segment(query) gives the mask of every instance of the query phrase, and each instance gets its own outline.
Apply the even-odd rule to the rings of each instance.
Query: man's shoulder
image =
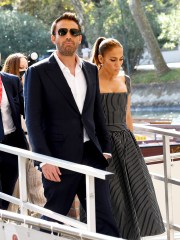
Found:
[[[85,68],[96,69],[97,69],[97,66],[93,63],[92,63],[87,60],[82,60],[82,64]]]
[[[30,66],[32,67],[29,68],[43,68],[50,64],[50,63],[54,63],[55,61],[55,59],[53,55],[52,55],[49,57],[44,59],[37,62]]]
[[[3,79],[7,79],[11,81],[11,80],[14,81],[19,81],[18,75],[17,77],[16,75],[4,72],[0,72],[1,75]]]

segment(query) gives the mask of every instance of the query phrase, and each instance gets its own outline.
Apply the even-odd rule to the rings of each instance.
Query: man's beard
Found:
[[[59,47],[58,48],[59,53],[64,56],[73,56],[77,49],[77,47],[73,42],[73,45],[67,46],[64,45],[66,44],[63,44]]]

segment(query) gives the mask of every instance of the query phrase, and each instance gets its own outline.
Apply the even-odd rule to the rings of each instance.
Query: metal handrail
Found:
[[[135,129],[140,130],[144,130],[145,132],[149,132],[159,134],[164,136],[175,137],[179,137],[180,139],[180,132],[175,130],[173,131],[172,131],[165,129],[156,127],[147,125],[145,124],[140,124],[134,123],[133,125]]]
[[[63,240],[65,236],[68,239],[71,239],[75,237],[75,239],[79,240],[83,239],[90,240],[117,240],[117,238],[101,234],[90,232],[85,231],[87,230],[78,229],[73,227],[60,224],[53,222],[49,223],[49,222],[42,219],[36,218],[29,216],[24,216],[16,213],[10,212],[4,210],[0,210],[0,224],[2,220],[3,221],[10,221],[8,220],[14,221],[20,224],[24,224],[29,227],[27,229],[32,227],[41,228],[51,231],[52,234],[56,232],[59,232],[64,235]],[[37,238],[38,240],[38,235]]]
[[[176,153],[170,154],[170,137],[175,137],[180,138],[180,132],[175,130],[173,131],[165,129],[147,125],[143,124],[133,124],[135,130],[143,130],[143,131],[162,135],[163,143],[163,155],[156,156],[152,157],[146,157],[145,159],[146,163],[154,160],[157,161],[161,160],[164,164],[164,176],[161,176],[157,174],[151,173],[150,173],[152,178],[159,180],[164,182],[165,190],[165,196],[166,216],[166,221],[164,221],[167,229],[167,240],[174,240],[174,230],[179,231],[180,233],[180,226],[176,224],[174,224],[173,219],[172,195],[172,185],[180,186],[180,180],[174,179],[171,176],[171,158],[174,157],[178,156],[179,158],[180,153]]]
[[[30,151],[9,146],[0,143],[0,151],[2,151],[13,154],[18,156],[19,174],[20,198],[20,199],[8,195],[0,192],[0,198],[16,204],[20,205],[20,213],[27,215],[27,209],[36,211],[37,212],[59,221],[78,228],[87,230],[92,232],[96,232],[95,208],[95,187],[94,185],[95,177],[104,180],[108,178],[112,173],[87,166],[80,164],[78,164],[63,160],[51,157],[36,153]],[[86,175],[86,194],[87,216],[87,225],[81,222],[71,218],[62,215],[28,202],[27,194],[26,177],[26,163],[28,159],[32,159],[40,162],[47,163],[66,169],[80,173]]]
[[[82,230],[82,229],[86,229],[92,232],[95,232],[95,204],[94,177],[105,179],[112,174],[105,171],[95,169],[90,167],[68,162],[63,160],[50,157],[24,150],[0,144],[0,151],[3,151],[18,155],[19,162],[20,194],[20,200],[11,196],[7,196],[6,194],[0,193],[0,198],[6,199],[16,203],[20,204],[21,208],[21,213],[26,213],[26,209],[31,209],[56,219],[60,221],[63,219],[64,222],[72,226],[75,226]],[[87,193],[87,226],[84,224],[72,219],[71,220],[67,217],[60,215],[27,202],[27,196],[26,181],[23,180],[26,179],[26,163],[27,159],[32,159],[38,161],[55,165],[59,167],[67,169],[81,173],[86,175]],[[164,182],[165,189],[166,211],[166,219],[165,223],[167,228],[167,240],[174,240],[174,230],[179,231],[180,233],[180,226],[173,223],[172,196],[172,184],[179,186],[180,181],[171,177],[171,156],[179,156],[179,153],[170,154],[170,137],[180,137],[180,132],[176,131],[167,130],[162,128],[153,127],[141,124],[134,124],[134,128],[137,130],[141,130],[162,135],[163,139],[163,155],[157,156],[157,158],[162,160],[164,164],[164,176],[159,175],[151,173],[151,177]],[[156,158],[156,156],[154,157],[145,158],[146,161],[151,160]]]

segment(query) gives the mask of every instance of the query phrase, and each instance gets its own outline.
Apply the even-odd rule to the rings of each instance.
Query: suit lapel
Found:
[[[92,90],[92,85],[91,76],[90,78],[91,74],[88,70],[87,65],[86,67],[86,62],[83,61],[82,68],[87,84],[87,88],[86,95],[83,108],[83,110],[84,112],[87,107],[91,98]]]
[[[70,88],[59,66],[53,55],[49,58],[49,64],[47,68],[48,69],[45,69],[46,72],[49,77],[55,85],[64,96],[69,103],[70,104],[72,105],[75,110],[79,113],[79,110],[76,103]],[[87,83],[87,89],[83,110],[84,111],[87,107],[91,98],[92,91],[92,87],[91,74],[88,70],[88,68],[86,64],[87,63],[83,61],[82,65],[82,69]]]
[[[70,88],[59,66],[54,57],[55,56],[51,56],[49,59],[49,64],[47,68],[48,69],[45,69],[46,72],[49,77],[54,84],[63,95],[71,106],[79,113],[79,110],[76,103]]]

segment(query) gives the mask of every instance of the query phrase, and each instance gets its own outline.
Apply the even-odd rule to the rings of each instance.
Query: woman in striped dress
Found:
[[[105,115],[107,127],[108,128],[112,144],[112,158],[109,163],[109,166],[107,170],[114,173],[113,177],[109,182],[113,210],[115,218],[119,227],[120,237],[130,240],[139,240],[141,237],[162,234],[165,230],[158,204],[156,198],[153,184],[143,157],[139,147],[132,132],[133,128],[130,106],[131,87],[130,78],[121,71],[121,67],[123,63],[123,47],[116,39],[106,39],[100,36],[97,40],[94,46],[92,59],[99,69],[99,80],[102,104]]]

